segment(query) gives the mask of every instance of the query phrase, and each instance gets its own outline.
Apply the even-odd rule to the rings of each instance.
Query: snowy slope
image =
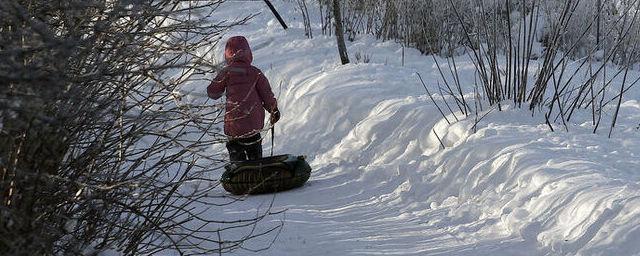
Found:
[[[357,51],[371,56],[371,62],[340,66],[334,38],[321,36],[317,29],[315,39],[305,39],[299,13],[289,1],[273,1],[287,19],[291,30],[284,31],[260,1],[228,1],[219,19],[238,17],[249,12],[262,13],[245,25],[234,29],[224,36],[245,35],[254,47],[254,65],[262,69],[270,80],[279,101],[283,117],[276,127],[275,153],[307,154],[314,169],[310,181],[305,187],[275,195],[273,211],[286,209],[285,213],[263,221],[259,228],[265,230],[284,221],[285,226],[270,249],[257,255],[640,255],[640,131],[640,94],[635,90],[625,98],[619,123],[610,140],[606,138],[607,128],[596,134],[591,133],[590,118],[577,118],[569,132],[551,132],[541,119],[524,110],[509,108],[501,112],[493,111],[479,123],[477,132],[473,132],[473,120],[461,120],[450,125],[441,117],[417,80],[416,72],[420,72],[434,91],[439,75],[432,58],[420,55],[416,50],[406,49],[405,66],[400,65],[400,45],[364,37],[348,43],[351,56]],[[231,220],[255,215],[255,206],[266,206],[274,196],[251,196],[211,215]],[[460,63],[463,81],[472,81],[473,67],[469,61]],[[257,249],[269,244],[270,236],[244,246],[249,249]],[[221,59],[223,45],[217,45],[211,57]],[[184,90],[204,90],[205,85],[192,85]],[[434,132],[442,138],[447,147],[442,150]],[[237,250],[234,255],[254,255],[248,250]],[[270,140],[265,140],[265,152],[269,151]],[[210,150],[225,150],[218,146]]]

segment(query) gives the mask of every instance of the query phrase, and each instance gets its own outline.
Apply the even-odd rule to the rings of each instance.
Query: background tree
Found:
[[[339,0],[333,0],[333,13],[335,25],[335,31],[340,58],[343,65],[349,63],[349,59],[344,39],[344,33],[343,24],[340,7]]]

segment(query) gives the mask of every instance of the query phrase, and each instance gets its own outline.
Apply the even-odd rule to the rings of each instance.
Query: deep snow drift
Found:
[[[314,170],[308,184],[302,188],[275,195],[274,210],[288,209],[285,213],[263,221],[259,227],[265,230],[284,221],[285,225],[272,247],[260,255],[640,255],[640,158],[640,95],[635,88],[625,96],[618,125],[611,139],[606,139],[608,127],[592,134],[590,117],[576,118],[569,132],[551,132],[540,117],[532,117],[529,111],[508,107],[501,112],[493,110],[480,122],[474,134],[472,118],[448,125],[426,95],[415,74],[419,71],[434,91],[440,78],[432,58],[406,48],[405,66],[401,65],[399,45],[363,37],[347,44],[353,61],[355,52],[370,56],[371,62],[340,65],[334,38],[322,36],[316,26],[315,39],[305,39],[299,13],[294,9],[294,3],[274,1],[292,29],[284,31],[261,1],[228,1],[220,19],[239,17],[248,13],[261,13],[246,25],[230,30],[223,40],[233,35],[246,35],[254,49],[254,65],[262,69],[271,82],[283,115],[276,127],[275,153],[307,154]],[[256,215],[255,207],[273,200],[273,195],[251,196],[210,214],[231,220]],[[472,63],[460,60],[461,73],[471,74],[462,80],[468,81],[473,73]],[[244,245],[250,249],[268,245],[271,236]],[[184,91],[204,92],[206,84],[185,86]],[[217,46],[210,57],[222,60],[223,44]],[[443,138],[446,148],[442,150],[434,132]],[[252,255],[248,250],[238,250],[235,255]],[[265,152],[269,152],[270,139],[264,141]],[[219,178],[221,169],[210,175]],[[220,146],[210,150],[225,150]],[[193,93],[190,97],[203,97]]]

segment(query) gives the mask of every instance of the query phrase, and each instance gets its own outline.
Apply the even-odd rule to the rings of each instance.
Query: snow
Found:
[[[257,255],[640,255],[640,156],[640,95],[634,87],[624,98],[619,121],[611,139],[607,138],[612,111],[604,113],[603,126],[594,135],[589,112],[573,119],[568,132],[550,131],[542,116],[504,103],[502,111],[492,110],[478,124],[474,133],[474,118],[463,119],[460,113],[455,116],[461,120],[447,124],[425,92],[415,73],[419,71],[433,93],[440,78],[433,57],[420,55],[416,49],[405,49],[405,64],[401,63],[401,46],[392,42],[383,42],[364,36],[347,43],[351,57],[358,50],[372,57],[369,63],[340,65],[334,38],[318,35],[312,39],[305,38],[300,15],[289,1],[273,1],[276,7],[287,20],[290,29],[285,32],[261,1],[228,1],[218,19],[231,19],[245,14],[263,12],[245,25],[232,29],[223,39],[236,35],[245,35],[254,47],[254,65],[262,69],[271,82],[283,114],[276,128],[275,153],[289,153],[308,156],[313,171],[309,182],[302,188],[273,195],[251,196],[209,214],[231,220],[254,216],[274,199],[272,212],[287,210],[282,214],[273,215],[260,222],[258,230],[266,230],[285,222],[281,233],[249,241],[245,248],[256,249],[268,246],[272,238],[277,239],[271,248]],[[461,59],[459,65],[463,84],[473,84],[473,64]],[[212,57],[221,58],[223,44],[217,44]],[[205,90],[206,84],[192,85],[183,91]],[[248,250],[237,250],[231,255],[253,255]],[[248,230],[236,230],[227,237],[238,237]],[[268,138],[263,144],[267,153],[271,142]],[[191,94],[192,100],[201,100],[202,95]],[[210,149],[224,152],[223,144]],[[217,170],[212,176],[220,177],[222,170]],[[436,133],[446,147],[442,149]],[[220,187],[216,192],[226,194]],[[437,97],[438,104],[445,104]]]

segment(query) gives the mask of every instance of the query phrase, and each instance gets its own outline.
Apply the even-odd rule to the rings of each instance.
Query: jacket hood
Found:
[[[225,51],[225,59],[228,65],[236,62],[240,62],[248,64],[252,64],[251,63],[253,59],[251,50],[248,42],[246,38],[242,36],[236,36],[229,38],[226,44]]]

